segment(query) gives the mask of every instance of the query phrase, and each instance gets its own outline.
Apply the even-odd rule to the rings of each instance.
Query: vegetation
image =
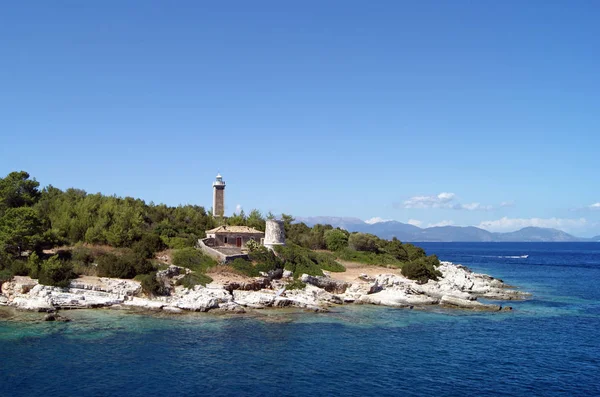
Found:
[[[199,273],[191,273],[186,275],[182,278],[177,281],[177,285],[181,285],[185,287],[190,289],[194,288],[194,286],[198,285],[202,285],[204,286],[209,283],[210,283],[214,280],[205,274]]]
[[[206,231],[221,224],[248,226],[265,231],[265,219],[274,218],[273,214],[264,215],[254,209],[247,215],[242,211],[226,219],[215,218],[202,207],[191,205],[172,207],[161,204],[147,203],[139,199],[87,193],[83,190],[71,188],[64,191],[51,186],[40,189],[39,183],[24,171],[11,173],[0,179],[0,280],[6,280],[15,275],[30,275],[45,284],[63,286],[72,278],[82,274],[126,278],[140,277],[149,293],[158,293],[154,284],[156,268],[152,261],[156,253],[168,248],[172,249],[173,264],[191,269],[192,273],[181,279],[181,285],[192,286],[212,281],[204,273],[217,262],[193,248]],[[302,274],[322,275],[324,271],[344,271],[337,259],[402,268],[405,275],[418,280],[435,279],[439,274],[435,268],[439,262],[435,256],[428,257],[421,248],[395,240],[387,241],[370,234],[348,232],[330,225],[317,225],[309,227],[303,223],[296,223],[291,215],[282,214],[288,246],[277,248],[277,254],[256,244],[250,246],[250,261],[237,260],[231,266],[242,274],[253,275],[284,268],[293,272],[296,278]],[[55,249],[61,246],[75,246],[62,252]],[[99,251],[100,246],[108,248]]]

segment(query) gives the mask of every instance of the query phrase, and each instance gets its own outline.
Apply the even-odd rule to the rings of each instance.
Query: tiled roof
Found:
[[[219,227],[206,231],[206,234],[229,233],[255,234],[263,234],[265,233],[253,228],[245,226],[219,226]]]

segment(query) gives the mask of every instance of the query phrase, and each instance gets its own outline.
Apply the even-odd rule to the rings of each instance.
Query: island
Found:
[[[427,255],[422,248],[395,239],[385,240],[368,233],[351,233],[343,229],[319,224],[309,227],[286,214],[277,217],[254,210],[247,215],[242,211],[229,217],[223,216],[224,194],[214,194],[212,214],[199,206],[190,205],[174,207],[146,203],[139,199],[92,194],[76,189],[61,190],[51,186],[39,190],[39,183],[22,171],[12,173],[0,180],[0,305],[25,310],[53,313],[59,310],[86,308],[128,308],[180,313],[186,311],[244,313],[258,309],[291,307],[320,312],[343,304],[369,304],[408,308],[439,306],[472,310],[501,311],[511,307],[489,302],[525,299],[528,295],[488,275],[476,273],[461,265],[441,261],[434,255]],[[213,189],[223,192],[225,185],[219,174]]]

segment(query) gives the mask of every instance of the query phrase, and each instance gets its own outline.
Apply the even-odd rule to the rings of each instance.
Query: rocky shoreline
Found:
[[[490,311],[510,310],[510,307],[479,302],[478,298],[501,301],[522,300],[530,295],[514,289],[500,280],[484,274],[478,274],[463,266],[443,261],[438,269],[443,275],[438,281],[431,280],[423,284],[396,274],[382,272],[375,276],[362,275],[350,282],[336,279],[334,274],[319,277],[304,274],[300,280],[307,285],[301,289],[286,289],[286,285],[292,281],[290,272],[276,272],[242,282],[214,283],[189,289],[174,284],[186,273],[186,269],[171,266],[159,275],[168,295],[151,297],[144,296],[140,283],[134,280],[88,277],[72,280],[68,288],[45,286],[28,277],[17,276],[1,285],[0,306],[7,306],[22,310],[53,313],[58,310],[100,308],[129,308],[177,313],[188,311],[242,313],[256,309],[293,307],[314,311],[326,311],[333,306],[347,304],[367,304],[409,308],[436,305],[451,308]]]

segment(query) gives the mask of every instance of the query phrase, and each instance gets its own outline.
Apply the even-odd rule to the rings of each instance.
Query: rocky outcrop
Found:
[[[314,276],[303,274],[301,278],[301,281],[307,284],[310,284],[317,287],[325,290],[332,293],[343,294],[350,285],[350,284],[345,282],[336,280],[329,277],[321,276]]]
[[[243,282],[230,282],[223,285],[211,284],[206,287],[196,286],[191,290],[178,285],[173,281],[187,274],[187,269],[172,266],[160,272],[158,278],[171,288],[166,296],[147,297],[143,295],[140,283],[136,281],[93,277],[82,277],[71,282],[68,289],[41,285],[28,277],[15,277],[1,286],[0,305],[8,305],[18,309],[53,313],[60,309],[95,308],[99,307],[132,308],[144,310],[160,310],[171,313],[216,311],[242,313],[253,309],[295,307],[315,311],[326,311],[329,306],[350,303],[405,307],[440,305],[445,307],[489,311],[510,310],[499,305],[480,303],[477,298],[504,300],[524,299],[527,295],[506,286],[501,280],[482,274],[478,274],[463,266],[443,262],[438,268],[442,275],[437,281],[429,280],[425,285],[396,274],[380,274],[374,277],[362,275],[352,282],[339,281],[331,277],[329,273],[324,276],[302,275],[301,280],[307,285],[301,289],[285,290],[291,274],[285,272],[256,278]]]

